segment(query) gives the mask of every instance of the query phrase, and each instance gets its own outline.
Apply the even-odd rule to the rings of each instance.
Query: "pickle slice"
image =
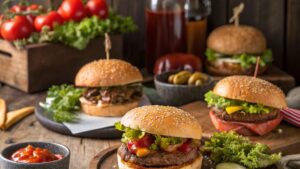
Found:
[[[216,167],[216,169],[247,169],[243,166],[235,163],[219,163]]]

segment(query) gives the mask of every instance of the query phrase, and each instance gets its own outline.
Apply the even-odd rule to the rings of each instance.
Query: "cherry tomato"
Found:
[[[82,20],[86,15],[86,10],[81,0],[64,0],[60,6],[58,10],[58,13],[67,21],[71,20],[78,21]]]
[[[50,29],[51,31],[55,25],[58,24],[63,24],[64,21],[62,17],[55,11],[50,11],[52,12],[47,13],[49,14],[37,16],[34,22],[34,26],[37,31],[40,32],[44,26],[48,26]]]
[[[33,27],[26,17],[24,16],[15,16],[14,18],[6,21],[2,24],[1,29],[1,33],[4,39],[8,40],[9,41],[13,41],[15,40],[29,37],[33,31]]]
[[[93,16],[93,15],[97,16],[102,19],[106,19],[108,16],[108,6],[105,0],[89,0],[86,5],[88,16]]]
[[[136,146],[141,148],[143,147],[147,147],[147,148],[151,146],[152,145],[154,141],[154,137],[152,135],[146,134],[144,137],[138,140],[136,140]]]
[[[178,149],[180,151],[184,153],[187,153],[191,151],[192,150],[191,143],[190,141],[187,141],[181,145]]]
[[[29,11],[35,11],[43,9],[42,8],[42,6],[35,4],[30,4],[32,5],[27,6],[26,10]]]
[[[10,9],[11,12],[16,13],[20,12],[25,11],[27,10],[27,6],[23,5],[21,5],[17,4],[17,5],[12,6]]]

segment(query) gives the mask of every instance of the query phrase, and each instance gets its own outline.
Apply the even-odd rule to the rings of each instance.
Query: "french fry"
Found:
[[[16,123],[25,117],[29,115],[34,112],[34,107],[27,107],[17,110],[7,113],[7,117],[4,127],[5,130],[9,128]]]
[[[6,118],[6,113],[7,109],[5,100],[0,98],[0,128],[3,128],[5,124]]]

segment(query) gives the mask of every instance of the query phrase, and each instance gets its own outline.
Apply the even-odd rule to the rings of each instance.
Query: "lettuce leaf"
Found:
[[[124,132],[122,136],[122,140],[120,140],[124,143],[126,143],[131,140],[134,140],[142,138],[146,133],[142,131],[126,127],[119,122],[115,123],[115,125],[116,129]],[[151,150],[158,150],[161,148],[165,148],[169,146],[170,145],[178,144],[182,142],[183,140],[182,138],[174,137],[163,136],[157,135],[153,135],[155,138],[154,142],[150,147]]]
[[[211,49],[207,48],[205,54],[207,57],[208,61],[212,62],[219,58],[224,57],[230,57],[236,60],[238,60],[243,68],[248,68],[252,65],[256,64],[256,61],[257,55],[249,54],[244,54],[246,53],[235,55],[231,55],[233,56],[227,55],[223,55],[214,51]],[[273,61],[272,52],[271,50],[266,50],[259,56],[261,57],[260,62],[260,66],[263,67],[269,64]]]
[[[209,154],[213,161],[218,163],[225,162],[233,162],[241,164],[250,169],[263,168],[274,164],[281,159],[281,153],[269,154],[269,149],[266,145],[259,143],[253,143],[248,139],[244,137],[240,136],[233,132],[227,132],[229,133],[222,132],[224,133],[215,133],[208,142],[207,140],[202,148],[202,151]]]
[[[85,90],[80,88],[75,88],[75,87],[71,85],[63,84],[64,85],[57,86],[55,85],[48,89],[46,100],[45,102],[39,102],[40,106],[44,108],[47,112],[52,114],[54,120],[61,123],[62,122],[72,122],[76,120],[77,120],[77,112],[79,111],[80,107],[79,98],[81,97]]]
[[[143,137],[144,137],[145,134],[146,133],[140,130],[133,129],[126,127],[119,122],[115,123],[115,125],[116,129],[124,132],[122,136],[122,137],[121,141],[125,143],[126,143],[131,140],[139,139]]]
[[[266,113],[270,113],[273,109],[260,104],[244,102],[242,101],[234,100],[226,98],[216,95],[211,91],[210,91],[205,94],[205,100],[209,106],[216,106],[216,107],[224,109],[229,106],[242,106],[243,108],[242,110],[245,112],[252,114]]]

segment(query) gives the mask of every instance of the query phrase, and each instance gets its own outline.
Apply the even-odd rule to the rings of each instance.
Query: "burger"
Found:
[[[136,108],[130,111],[122,118],[120,122],[115,124],[116,129],[124,131],[122,138],[122,143],[117,152],[118,163],[119,169],[197,169],[201,168],[202,161],[202,157],[199,150],[202,133],[201,127],[196,119],[188,113],[178,108],[166,106],[143,106],[145,107]]]
[[[267,81],[258,78],[247,76],[229,76],[218,82],[212,90],[205,94],[205,100],[210,108],[209,114],[212,122],[216,129],[220,131],[228,131],[233,130],[242,135],[264,135],[272,130],[281,123],[282,117],[280,109],[287,107],[285,96],[281,89]]]
[[[143,78],[139,70],[131,64],[121,60],[115,59],[106,59],[104,60],[100,60],[89,63],[82,67],[77,74],[75,80],[75,85],[79,87],[86,88],[85,92],[80,99],[81,107],[83,112],[90,115],[99,116],[122,116],[128,111],[138,106],[139,99],[142,97],[142,87],[141,83]]]
[[[253,27],[249,26],[243,26],[225,25],[218,28],[211,32],[208,38],[207,43],[207,49],[205,54],[207,58],[207,70],[210,74],[217,75],[250,75],[254,74],[257,57],[260,56],[260,66],[258,74],[264,73],[267,69],[269,64],[273,61],[272,54],[271,50],[267,49],[266,39],[261,31]]]

